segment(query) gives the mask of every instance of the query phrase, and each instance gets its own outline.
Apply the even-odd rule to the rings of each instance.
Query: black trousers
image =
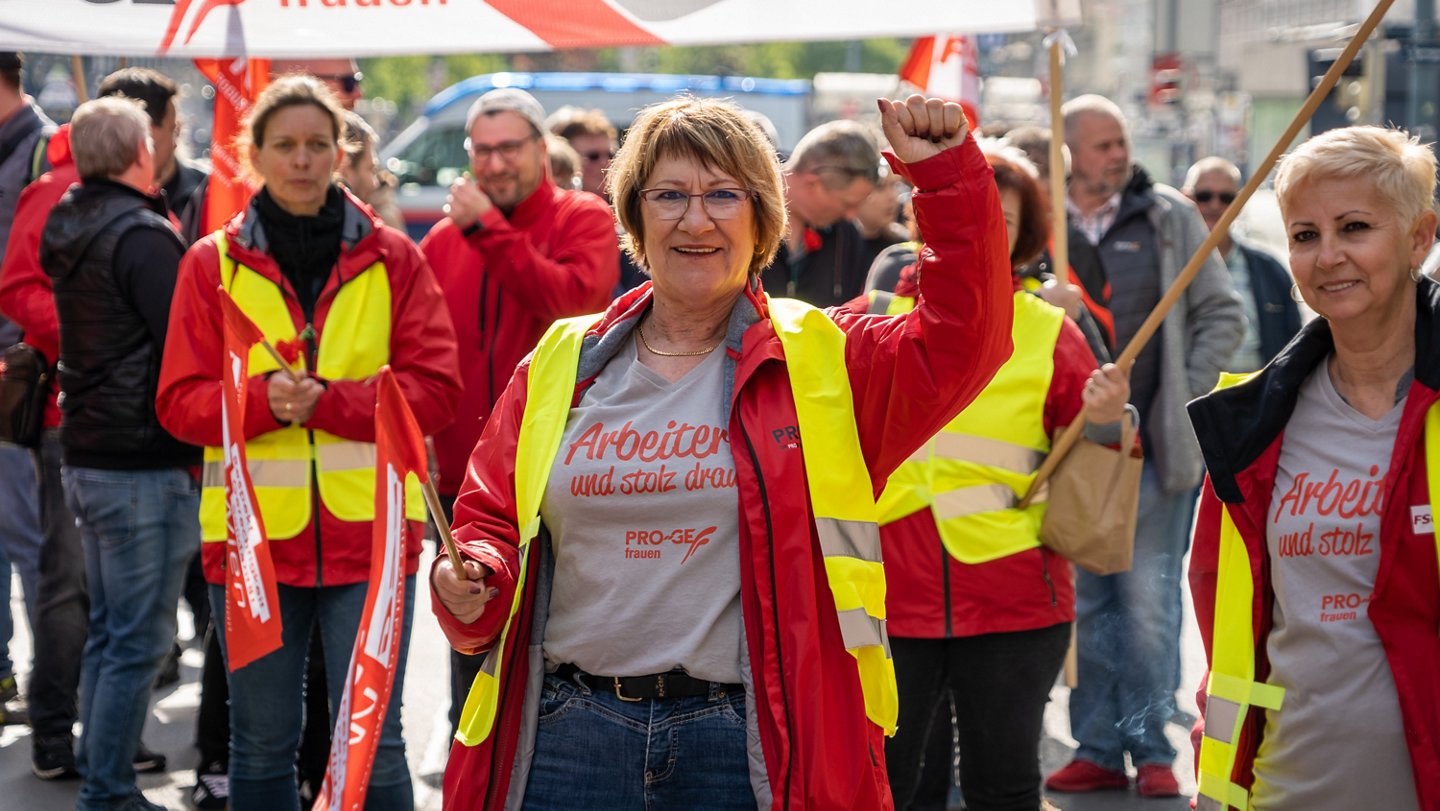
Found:
[[[934,738],[949,739],[948,730],[936,730],[935,724],[949,724],[950,712],[947,695],[953,696],[958,735],[960,783],[968,810],[975,811],[1037,811],[1041,802],[1041,778],[1038,751],[1043,723],[1043,711],[1069,645],[1069,622],[1035,630],[946,639],[890,638],[899,691],[898,734],[886,742],[886,757],[892,792],[898,811],[946,808],[950,757],[937,764]],[[938,780],[931,769],[943,770]]]
[[[89,628],[89,605],[81,538],[76,521],[65,500],[61,477],[62,453],[58,429],[46,429],[40,446],[33,454],[40,501],[40,516],[43,539],[39,562],[33,667],[29,688],[29,707],[34,736],[69,736],[78,715],[77,697],[82,655]]]

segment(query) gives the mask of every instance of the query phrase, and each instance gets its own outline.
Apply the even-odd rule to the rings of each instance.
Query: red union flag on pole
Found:
[[[252,105],[268,83],[270,62],[266,59],[229,58],[225,59],[195,59],[196,67],[216,89],[211,145],[212,170],[206,191],[201,233],[209,233],[219,228],[246,206],[254,189],[242,178],[238,157],[234,151],[234,142]]]
[[[961,103],[972,129],[979,126],[980,84],[978,53],[973,38],[959,35],[937,35],[917,38],[904,64],[899,71],[900,78],[916,87],[921,94]]]
[[[376,434],[376,500],[368,590],[333,734],[325,779],[312,811],[358,811],[363,808],[378,742],[391,695],[402,639],[405,601],[406,481],[412,472],[424,481],[428,472],[424,439],[389,366],[382,367],[377,377]]]
[[[228,668],[233,672],[282,646],[282,630],[275,575],[262,519],[254,493],[245,451],[244,416],[246,409],[249,352],[254,345],[264,339],[262,333],[234,302],[223,286],[216,288],[221,302],[225,356],[223,372],[222,420],[227,528],[225,633]]]

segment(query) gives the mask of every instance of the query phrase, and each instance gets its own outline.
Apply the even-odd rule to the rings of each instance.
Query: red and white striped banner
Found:
[[[789,40],[834,40],[925,35],[939,30],[970,33],[1020,31],[1080,23],[1080,0],[898,0],[886,4],[869,0],[534,0],[3,0],[0,4],[0,43],[12,50],[85,54],[283,57],[343,57],[425,53],[531,52],[563,49],[657,45],[692,45]]]
[[[363,807],[383,722],[391,698],[404,621],[405,583],[406,480],[412,473],[424,479],[428,472],[425,442],[390,368],[385,365],[377,376],[376,435],[376,503],[368,589],[333,733],[325,780],[312,811],[360,811]]]
[[[235,303],[223,286],[217,288],[221,303],[226,364],[223,371],[222,424],[227,521],[225,633],[227,666],[232,672],[282,647],[282,626],[276,582],[267,539],[249,471],[245,448],[244,416],[246,409],[249,350],[263,339],[263,334]]]

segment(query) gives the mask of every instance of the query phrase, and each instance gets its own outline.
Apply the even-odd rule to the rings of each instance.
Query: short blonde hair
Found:
[[[1283,214],[1297,189],[1305,183],[1323,179],[1343,179],[1366,178],[1393,208],[1402,223],[1413,223],[1420,213],[1432,209],[1436,182],[1436,158],[1428,145],[1421,144],[1418,138],[1402,130],[1367,125],[1342,128],[1321,133],[1304,142],[1280,161],[1274,185],[1278,202]]]
[[[86,102],[78,108],[71,119],[70,142],[78,175],[83,178],[113,178],[124,174],[139,159],[141,144],[148,144],[151,136],[151,122],[141,101],[121,96],[109,96]]]
[[[772,261],[787,226],[783,187],[775,151],[763,134],[732,102],[686,96],[652,105],[639,112],[607,173],[607,187],[623,231],[622,246],[639,267],[648,269],[640,194],[657,163],[666,158],[692,158],[710,169],[730,175],[753,194],[756,245],[749,270],[753,276]]]

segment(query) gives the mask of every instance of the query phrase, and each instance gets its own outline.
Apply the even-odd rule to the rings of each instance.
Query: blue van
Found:
[[[421,116],[380,151],[380,164],[398,177],[397,199],[411,236],[418,240],[441,216],[449,184],[468,169],[469,161],[464,148],[466,114],[472,102],[486,91],[500,87],[518,87],[533,94],[549,114],[566,105],[600,109],[622,133],[641,108],[685,92],[704,97],[728,97],[744,108],[765,114],[776,126],[782,151],[789,151],[808,129],[812,89],[810,81],[726,76],[557,72],[553,73],[497,73],[474,76],[440,91],[426,104]]]

